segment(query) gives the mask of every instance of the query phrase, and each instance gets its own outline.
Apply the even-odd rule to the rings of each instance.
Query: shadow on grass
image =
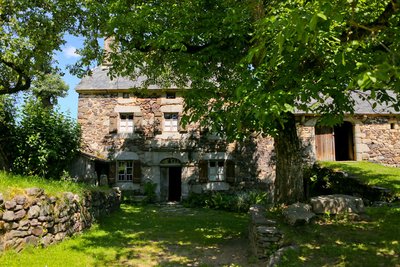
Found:
[[[238,240],[243,243],[248,220],[245,215],[207,210],[188,210],[184,212],[166,210],[156,206],[142,206],[122,205],[121,210],[103,218],[98,224],[97,229],[86,234],[81,237],[83,241],[78,245],[73,246],[72,249],[88,254],[95,258],[99,266],[107,265],[128,266],[182,266],[207,264],[202,266],[212,266],[219,265],[221,252],[221,247]],[[237,251],[233,249],[227,260],[227,264],[233,263],[234,258],[242,260],[243,248]],[[247,247],[247,245],[240,244],[241,247]],[[242,255],[233,255],[238,252]]]
[[[399,266],[399,262],[400,246],[399,242],[400,230],[398,227],[398,219],[400,215],[400,208],[372,208],[368,210],[368,214],[372,219],[368,221],[352,222],[342,218],[341,220],[323,220],[318,224],[299,227],[286,227],[285,231],[291,239],[299,244],[300,249],[297,251],[291,251],[285,256],[283,262],[278,266],[368,266]]]

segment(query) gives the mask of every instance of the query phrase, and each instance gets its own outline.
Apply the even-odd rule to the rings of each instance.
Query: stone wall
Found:
[[[93,191],[85,193],[82,198],[75,194],[67,192],[60,196],[50,196],[45,193],[43,189],[37,188],[30,188],[25,190],[23,194],[16,195],[11,199],[5,200],[0,193],[0,251],[11,249],[15,249],[19,252],[26,244],[46,246],[62,240],[91,226],[95,219],[102,215],[107,214],[119,208],[121,195],[118,190],[100,191]]]
[[[392,166],[400,167],[400,129],[396,118],[392,117],[372,117],[365,120],[361,126],[360,124],[359,135],[359,141],[360,149],[362,152],[362,160],[366,160]]]

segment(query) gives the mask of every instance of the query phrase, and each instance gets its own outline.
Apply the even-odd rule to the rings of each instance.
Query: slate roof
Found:
[[[134,88],[143,88],[143,83],[148,79],[144,76],[140,76],[135,80],[130,79],[126,77],[118,77],[111,80],[107,74],[108,72],[108,68],[103,66],[99,66],[92,70],[92,75],[83,77],[80,82],[75,88],[78,93],[85,91],[108,90],[126,90]],[[396,111],[392,108],[385,105],[379,104],[373,109],[370,103],[361,99],[357,93],[353,93],[353,98],[355,101],[355,114],[380,114],[384,115],[393,114],[400,114],[400,112]],[[164,89],[157,85],[151,85],[146,88],[151,90],[155,90]],[[296,111],[295,114],[305,114],[304,112],[300,111]],[[168,89],[179,89],[173,86]]]

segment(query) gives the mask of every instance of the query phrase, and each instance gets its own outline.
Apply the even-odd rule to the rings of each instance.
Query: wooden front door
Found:
[[[322,126],[316,126],[315,129],[315,142],[316,156],[317,160],[324,161],[334,161],[335,159],[335,146],[333,129],[332,127]]]

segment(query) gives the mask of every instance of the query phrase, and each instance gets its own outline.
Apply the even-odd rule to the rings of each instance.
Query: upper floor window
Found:
[[[120,116],[119,127],[118,132],[121,133],[133,133],[134,122],[133,119],[133,113],[121,113]]]
[[[174,132],[178,131],[178,113],[164,113],[164,131],[170,132]]]
[[[175,99],[176,97],[176,93],[174,92],[167,92],[166,94],[166,98],[169,99]]]

